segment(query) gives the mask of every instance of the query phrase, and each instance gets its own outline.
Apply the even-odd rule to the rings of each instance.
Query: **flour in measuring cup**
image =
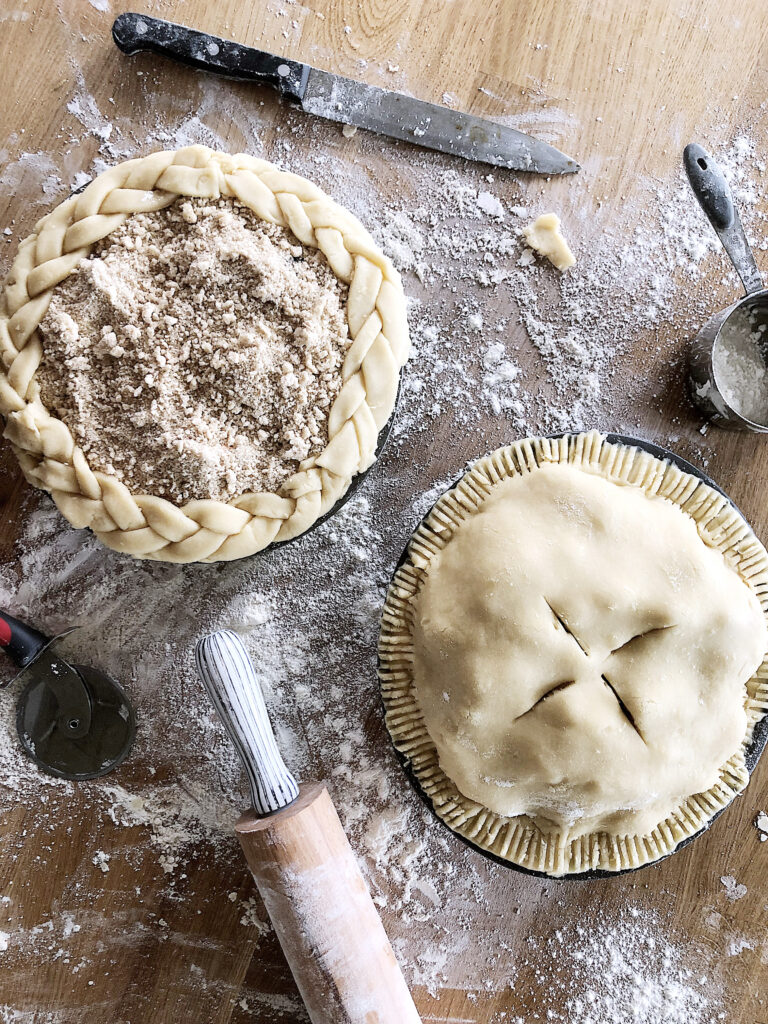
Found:
[[[768,425],[768,372],[764,358],[765,333],[768,328],[768,323],[759,321],[753,309],[738,308],[728,318],[723,325],[713,353],[713,363],[715,379],[719,389],[729,406],[745,418],[756,423]]]

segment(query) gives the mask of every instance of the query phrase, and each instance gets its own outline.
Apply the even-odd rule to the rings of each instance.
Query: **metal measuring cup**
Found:
[[[709,319],[693,341],[689,370],[689,387],[692,400],[711,422],[723,428],[768,433],[768,423],[760,423],[749,420],[727,402],[720,389],[716,376],[714,355],[720,342],[722,328],[731,315],[740,310],[747,314],[757,326],[764,324],[768,334],[768,290],[764,289],[762,278],[747,240],[728,185],[719,166],[700,145],[692,143],[685,148],[683,156],[685,169],[693,192],[726,251],[743,284],[746,295]],[[766,360],[765,348],[760,346],[760,355]]]

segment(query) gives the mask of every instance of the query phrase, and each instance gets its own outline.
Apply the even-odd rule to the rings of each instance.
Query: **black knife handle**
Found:
[[[231,78],[256,82],[276,88],[286,100],[299,101],[303,99],[310,70],[309,66],[277,56],[174,23],[137,13],[127,12],[116,17],[112,27],[113,39],[120,50],[129,56],[142,51],[150,51],[170,58],[192,67]]]
[[[34,660],[37,656],[50,642],[51,638],[38,631],[5,612],[0,610],[0,645],[19,668],[24,668]]]

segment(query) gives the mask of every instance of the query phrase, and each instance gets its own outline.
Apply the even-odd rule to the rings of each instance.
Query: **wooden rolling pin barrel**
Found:
[[[251,786],[254,807],[243,815],[235,826],[240,842],[313,1024],[419,1024],[419,1017],[379,917],[325,785],[319,782],[298,786],[282,760],[276,744],[261,691],[249,657],[240,639],[233,632],[221,631],[200,640],[196,652],[197,670],[243,761]]]

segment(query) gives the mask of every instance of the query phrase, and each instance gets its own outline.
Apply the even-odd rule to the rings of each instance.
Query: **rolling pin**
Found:
[[[420,1019],[325,784],[319,782],[299,786],[281,758],[252,662],[239,637],[230,631],[220,631],[200,640],[195,651],[198,673],[245,766],[252,793],[252,809],[243,814],[235,827],[241,846],[313,1024],[420,1024]]]

